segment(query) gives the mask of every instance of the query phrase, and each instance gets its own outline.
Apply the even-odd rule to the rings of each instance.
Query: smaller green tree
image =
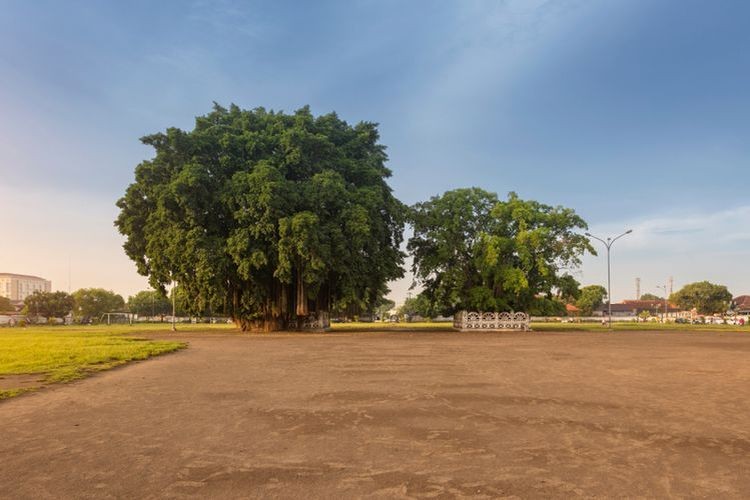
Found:
[[[111,312],[119,312],[124,310],[125,306],[124,299],[119,295],[111,291],[100,288],[89,288],[85,289],[80,289],[72,293],[74,301],[74,316],[80,321],[98,320],[104,313]]]
[[[555,297],[566,303],[573,303],[581,296],[580,284],[574,277],[568,274],[563,274],[558,280],[555,286],[556,290]]]
[[[397,314],[411,317],[418,316],[425,318],[431,318],[435,316],[434,311],[429,299],[426,294],[421,293],[414,297],[409,297],[405,300],[404,304],[399,307]]]
[[[646,293],[642,295],[641,294],[640,300],[649,301],[665,300],[663,299],[665,298],[650,293]]]
[[[581,289],[581,293],[575,304],[579,309],[582,316],[588,316],[592,315],[593,311],[604,303],[604,300],[607,296],[607,291],[602,285],[589,285]]]
[[[155,290],[145,290],[137,293],[137,294],[128,298],[127,307],[130,312],[139,316],[154,317],[159,316],[162,323],[165,315],[171,314],[172,310],[172,305],[169,298],[160,292]]]
[[[9,298],[1,296],[0,297],[0,312],[10,312],[14,311],[14,308]]]
[[[48,318],[62,318],[68,315],[74,307],[74,300],[71,295],[63,291],[51,292],[44,292],[36,291],[35,293],[27,297],[24,302],[25,308],[25,314],[35,316],[42,316]]]
[[[530,311],[541,294],[551,299],[554,290],[564,289],[564,294],[575,294],[567,271],[579,267],[584,252],[595,252],[588,239],[579,233],[587,228],[586,222],[571,209],[559,206],[555,207],[531,200],[523,200],[512,192],[501,202],[495,194],[476,188],[452,190],[413,206],[409,211],[413,234],[407,246],[413,257],[412,269],[417,283],[423,286],[424,291],[441,314],[448,315],[461,310],[490,311]]]
[[[726,286],[714,284],[707,281],[693,283],[686,285],[681,289],[670,296],[670,301],[676,304],[681,308],[687,310],[696,309],[699,314],[706,314],[723,313],[727,311],[733,298]]]
[[[559,298],[537,297],[532,303],[528,311],[530,316],[567,316],[567,310],[564,303]]]

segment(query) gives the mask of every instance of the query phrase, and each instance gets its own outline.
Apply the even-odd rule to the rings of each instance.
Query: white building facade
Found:
[[[37,291],[46,292],[51,292],[51,281],[38,277],[34,276],[6,273],[0,273],[0,296],[6,297],[12,301],[23,301],[27,297]]]

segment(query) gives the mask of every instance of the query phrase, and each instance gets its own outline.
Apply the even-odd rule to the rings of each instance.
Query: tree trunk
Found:
[[[309,313],[307,297],[305,289],[301,264],[297,272],[296,291],[296,314],[298,318],[302,318],[306,317]]]
[[[233,318],[233,322],[242,332],[261,333],[267,333],[275,331],[281,331],[285,329],[286,324],[282,317],[275,316],[267,314],[265,318],[259,319]]]
[[[285,318],[290,314],[289,297],[289,288],[286,284],[282,284],[280,288],[280,296],[279,300],[280,304],[280,312]]]

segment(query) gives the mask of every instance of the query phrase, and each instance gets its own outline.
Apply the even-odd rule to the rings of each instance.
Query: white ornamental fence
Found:
[[[531,331],[529,315],[523,312],[473,312],[461,311],[454,315],[454,328],[461,331]]]
[[[321,332],[330,330],[330,319],[327,312],[319,312],[318,314],[312,313],[305,317],[299,317],[290,321],[287,327],[291,330],[297,330],[315,332]]]

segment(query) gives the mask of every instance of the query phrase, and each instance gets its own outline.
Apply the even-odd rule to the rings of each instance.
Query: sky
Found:
[[[316,115],[334,111],[349,122],[379,122],[382,143],[387,146],[394,194],[408,205],[458,187],[478,186],[503,196],[513,190],[523,197],[573,208],[589,223],[591,232],[604,238],[634,229],[612,247],[612,294],[615,301],[635,297],[635,277],[640,277],[644,294],[673,277],[676,289],[689,282],[707,280],[727,285],[735,295],[750,294],[750,50],[750,3],[740,0],[518,0],[390,1],[386,0],[296,1],[112,1],[0,0],[0,244],[0,271],[39,275],[52,280],[54,290],[105,287],[126,297],[148,286],[121,249],[123,240],[114,227],[115,203],[132,180],[135,166],[153,153],[137,139],[172,126],[191,129],[196,116],[209,112],[213,102],[291,112],[308,104]],[[606,257],[588,255],[574,275],[583,284],[606,284]],[[391,284],[396,302],[404,299],[411,279]]]

